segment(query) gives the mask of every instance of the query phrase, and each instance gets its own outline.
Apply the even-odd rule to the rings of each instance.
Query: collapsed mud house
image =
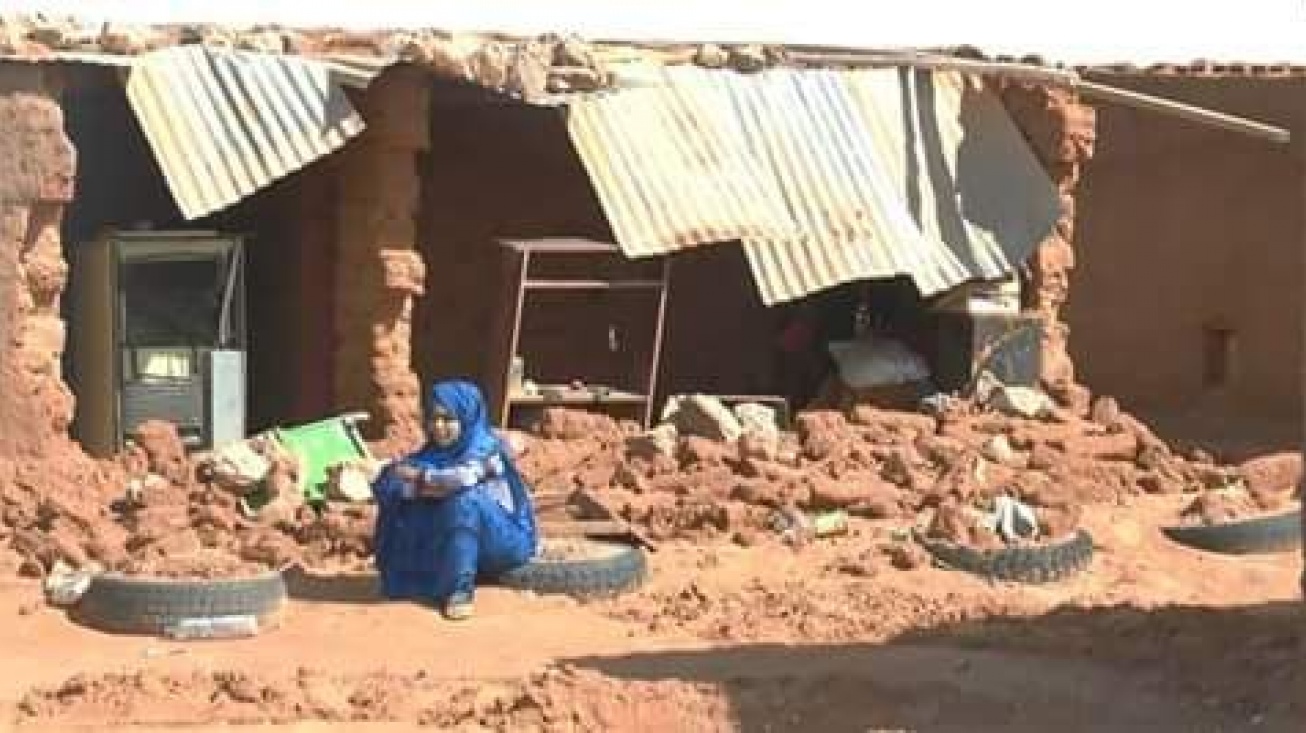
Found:
[[[561,39],[468,41],[433,35],[260,32],[246,35],[178,28],[80,39],[58,29],[28,29],[4,61],[5,235],[1,316],[6,342],[2,433],[15,449],[67,443],[74,423],[76,351],[65,354],[68,283],[91,275],[68,270],[76,249],[113,231],[144,238],[210,231],[245,239],[248,430],[358,408],[372,413],[375,437],[400,446],[417,438],[420,383],[451,374],[476,376],[504,409],[515,355],[524,374],[543,382],[587,381],[615,387],[645,409],[669,392],[774,393],[778,388],[767,368],[777,331],[769,306],[852,283],[909,275],[916,295],[895,301],[922,310],[921,293],[966,305],[961,285],[1021,272],[1021,303],[989,330],[1032,333],[1018,367],[1065,404],[1083,408],[1087,393],[1076,381],[1061,310],[1068,296],[1076,185],[1094,147],[1094,114],[1059,72],[1037,73],[1022,65],[935,58],[855,56],[754,47],[588,45]],[[946,351],[968,368],[990,340],[971,326],[916,335],[936,366]],[[523,270],[523,249],[555,247],[560,240],[586,243],[549,259],[548,284]],[[547,306],[524,306],[531,289]]]

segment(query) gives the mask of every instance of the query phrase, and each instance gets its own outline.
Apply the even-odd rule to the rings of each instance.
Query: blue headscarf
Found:
[[[427,416],[428,420],[437,407],[445,409],[457,419],[460,429],[458,439],[452,445],[440,446],[431,440],[412,458],[438,468],[443,468],[473,460],[483,460],[502,451],[502,445],[490,423],[484,399],[478,386],[471,382],[463,380],[450,380],[436,383],[432,387],[427,405]]]

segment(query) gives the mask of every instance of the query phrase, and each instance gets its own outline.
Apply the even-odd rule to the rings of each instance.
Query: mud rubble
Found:
[[[521,467],[540,492],[588,492],[657,539],[728,537],[747,545],[770,533],[769,520],[776,509],[795,508],[806,511],[845,510],[854,517],[925,529],[957,541],[983,545],[998,538],[975,533],[973,522],[961,516],[986,506],[1004,492],[1036,509],[1043,536],[1058,537],[1076,529],[1083,505],[1116,502],[1140,494],[1175,494],[1221,488],[1244,478],[1240,467],[1222,466],[1201,451],[1178,451],[1109,401],[1099,401],[1088,420],[1061,413],[1043,421],[1013,417],[961,404],[939,416],[882,410],[863,405],[846,412],[809,412],[797,416],[794,432],[784,432],[770,446],[745,433],[732,443],[657,429],[648,434],[591,415],[557,412],[546,415],[536,436],[524,438]]]
[[[1265,455],[1240,464],[1235,480],[1224,486],[1204,488],[1179,514],[1182,523],[1213,525],[1281,512],[1300,499],[1302,461],[1299,452]]]
[[[81,472],[69,477],[70,464],[54,461],[34,466],[9,480],[0,476],[0,496],[6,541],[0,551],[0,569],[12,574],[42,575],[60,561],[79,568],[94,564],[106,569],[170,577],[216,577],[246,574],[298,562],[318,566],[354,566],[368,562],[373,518],[370,507],[345,507],[320,515],[305,506],[281,507],[254,519],[241,512],[238,495],[200,479],[174,428],[164,423],[146,423],[131,446],[115,461],[73,463]]]
[[[1061,414],[1040,420],[1021,419],[959,403],[937,416],[859,406],[846,412],[810,412],[797,416],[793,431],[730,430],[710,438],[660,427],[650,432],[589,413],[549,410],[533,433],[512,435],[522,471],[538,492],[592,498],[656,539],[731,540],[743,546],[776,539],[776,510],[844,510],[857,521],[876,522],[903,530],[916,528],[981,547],[1000,541],[968,518],[1004,492],[1035,508],[1044,537],[1058,537],[1076,529],[1083,505],[1119,502],[1132,495],[1216,491],[1242,480],[1264,502],[1283,493],[1285,478],[1301,468],[1270,460],[1239,467],[1218,466],[1208,454],[1173,450],[1139,422],[1108,403],[1096,405],[1089,420]],[[137,435],[137,444],[112,463],[81,462],[38,464],[0,479],[4,530],[0,570],[40,575],[61,561],[80,568],[91,564],[135,574],[195,577],[230,576],[296,564],[329,569],[361,569],[370,562],[374,509],[368,505],[335,504],[323,513],[281,500],[254,518],[241,511],[239,493],[200,479],[171,426],[150,423]],[[915,568],[925,560],[901,547],[885,546],[894,567]]]

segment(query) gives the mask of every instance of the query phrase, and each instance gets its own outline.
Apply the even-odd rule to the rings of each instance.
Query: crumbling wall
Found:
[[[1061,403],[1082,411],[1087,409],[1090,392],[1077,382],[1075,368],[1068,351],[1069,329],[1061,312],[1069,296],[1071,273],[1075,266],[1074,236],[1076,191],[1083,167],[1093,156],[1096,137],[1096,110],[1082,102],[1075,90],[1010,82],[1000,87],[1000,94],[1008,110],[1056,185],[1061,198],[1062,215],[1054,231],[1036,249],[1029,261],[1023,282],[1024,307],[1039,316],[1043,326],[1041,357],[1041,382],[1044,389]]]
[[[69,271],[61,249],[60,225],[64,207],[72,198],[75,173],[75,152],[64,131],[62,111],[53,96],[56,91],[51,70],[32,65],[0,64],[0,345],[0,455],[35,454],[54,441],[67,443],[74,406],[72,394],[62,380],[60,362],[65,342],[65,325],[60,316],[60,301]]]
[[[62,250],[60,226],[64,208],[73,195],[75,154],[64,128],[53,68],[41,65],[0,63],[0,577],[23,569],[32,574],[47,572],[58,557],[79,564],[88,558],[77,541],[92,534],[97,544],[91,555],[102,560],[114,543],[111,533],[101,532],[86,517],[108,518],[108,494],[123,485],[112,464],[95,462],[68,435],[75,402],[61,375],[61,356],[65,342],[65,326],[60,317],[60,302],[69,274]]]
[[[395,448],[414,445],[421,436],[419,384],[411,366],[411,347],[413,296],[423,293],[424,266],[416,245],[416,219],[420,198],[420,158],[428,146],[428,87],[419,72],[395,68],[376,81],[359,104],[369,127],[341,153],[336,270],[334,391],[336,404],[343,409],[365,409],[372,415],[371,434]]]

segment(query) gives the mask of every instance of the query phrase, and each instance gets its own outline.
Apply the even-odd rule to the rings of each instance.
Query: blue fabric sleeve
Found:
[[[392,507],[402,500],[412,497],[412,485],[396,476],[393,464],[384,469],[373,484],[373,493],[380,508]]]

